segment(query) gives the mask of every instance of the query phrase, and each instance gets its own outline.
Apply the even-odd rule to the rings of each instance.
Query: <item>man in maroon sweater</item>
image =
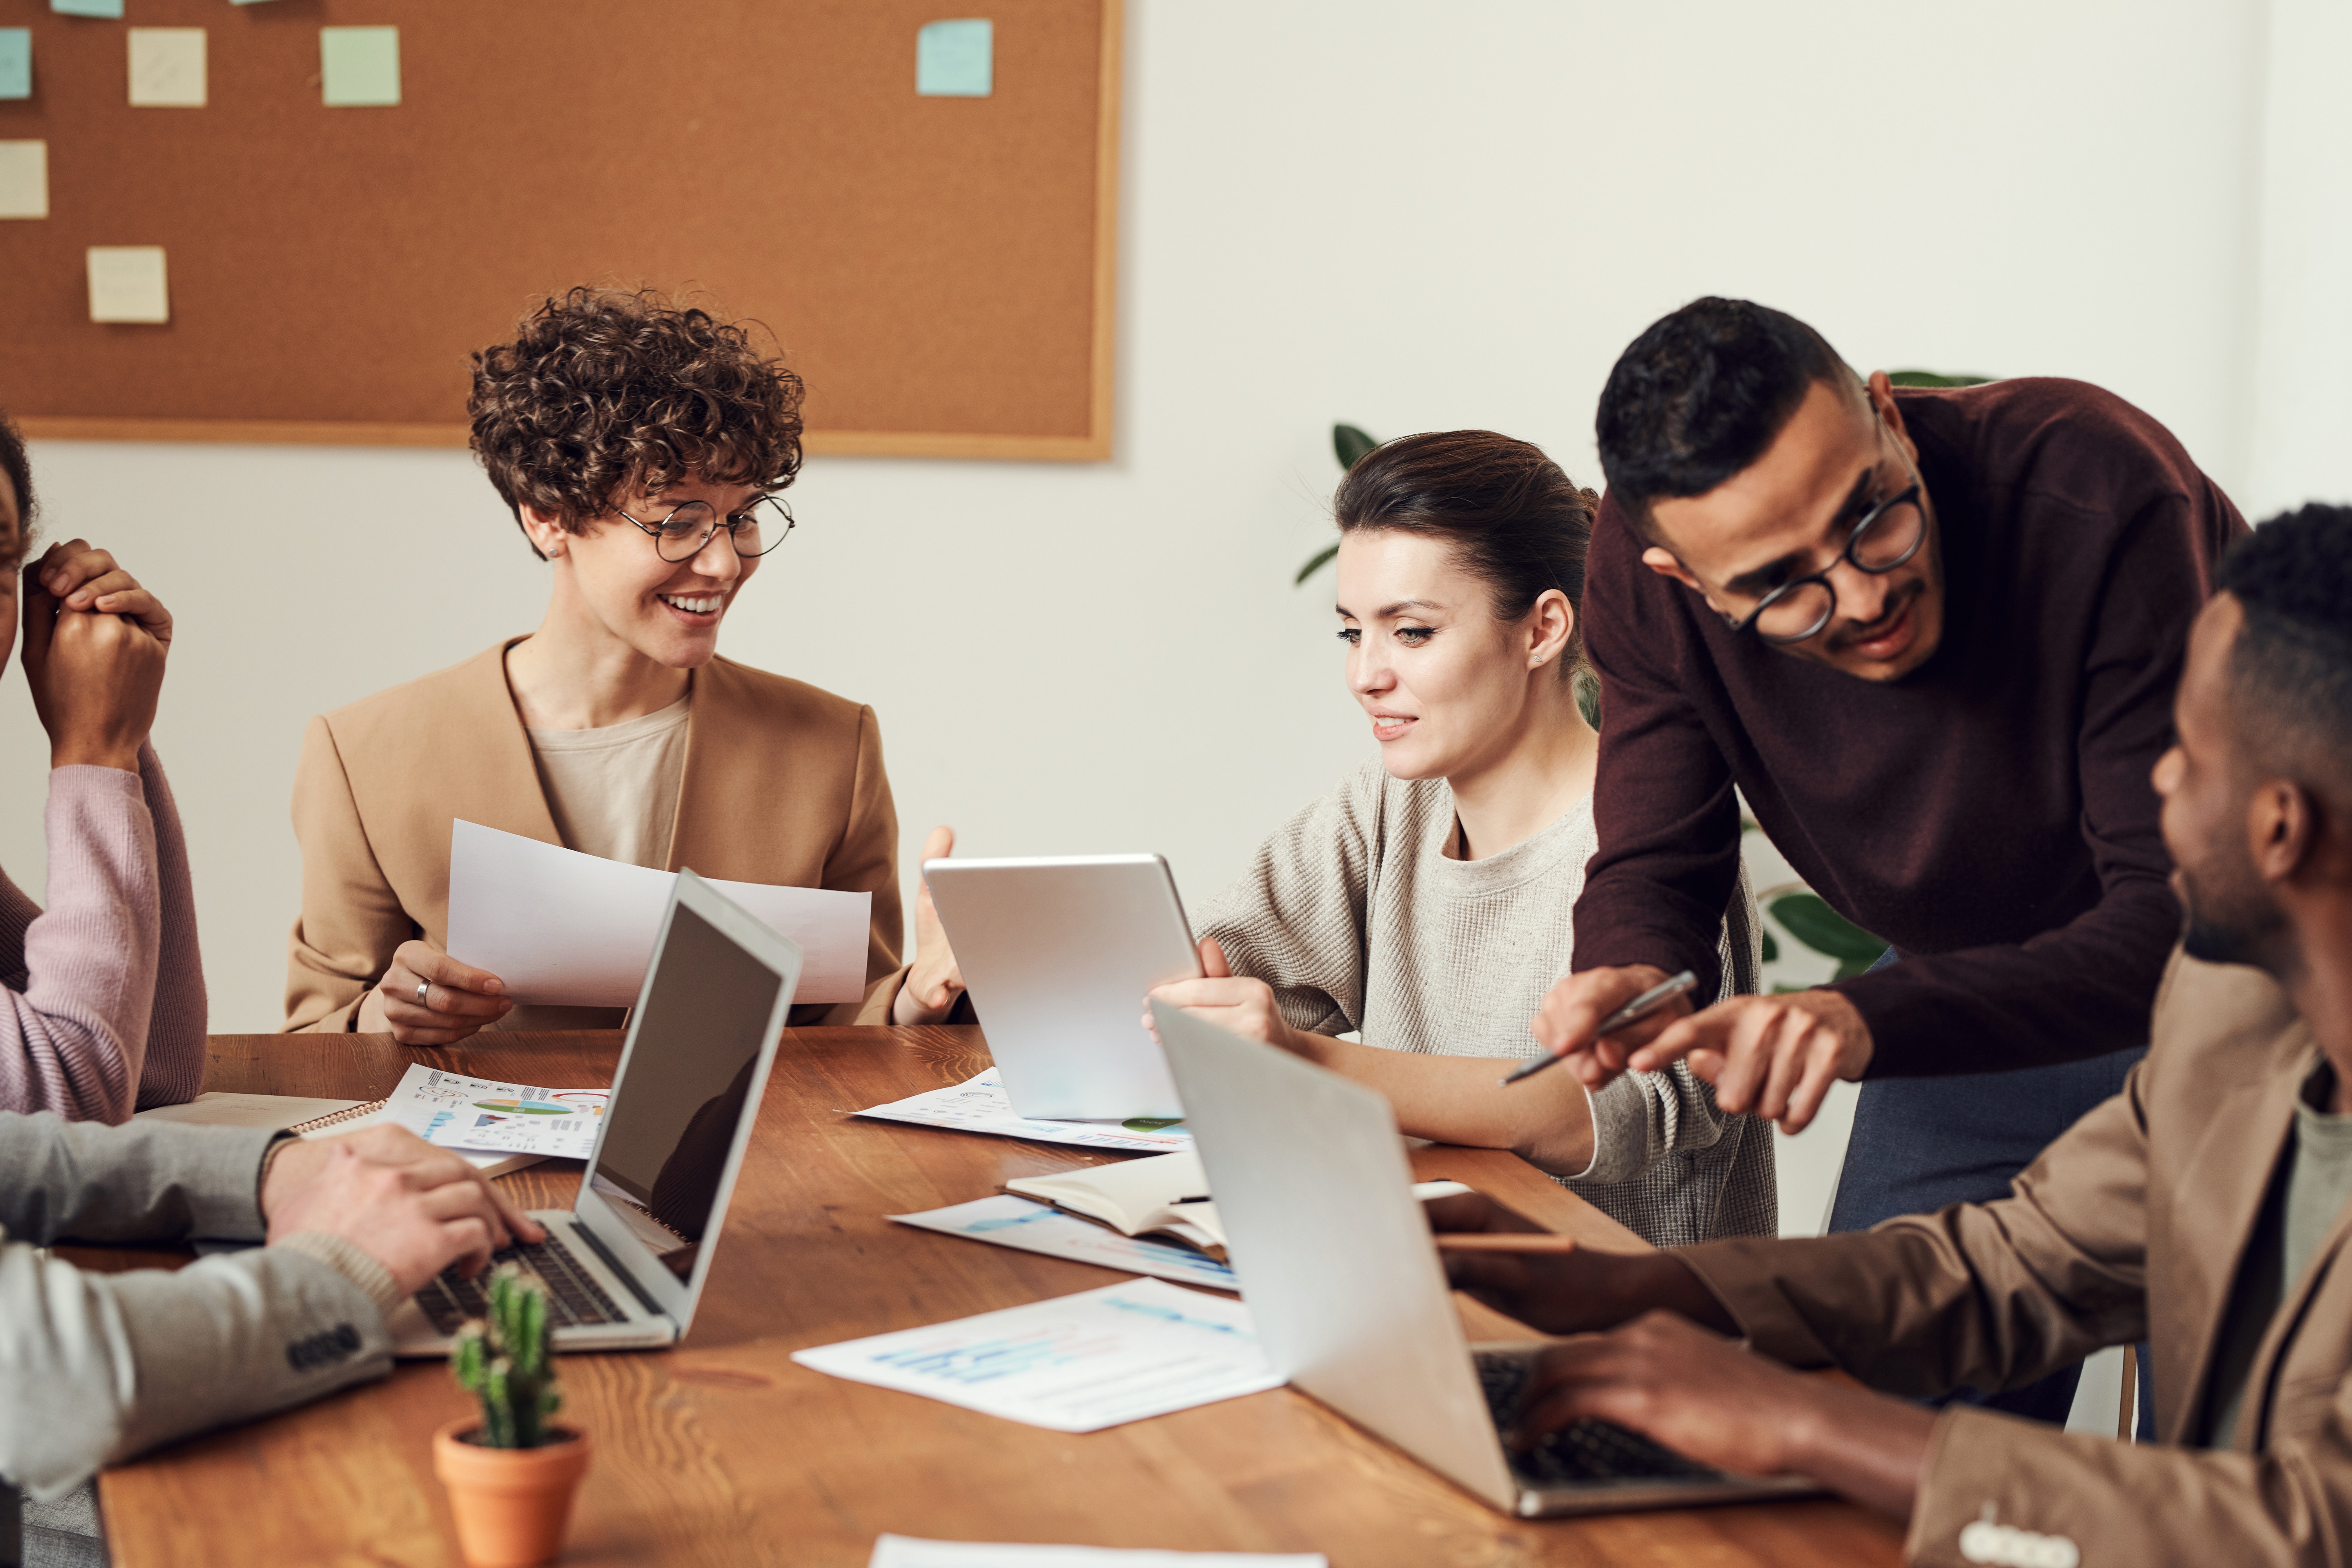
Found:
[[[1836,1079],[1865,1079],[1832,1227],[1992,1196],[2054,1135],[2116,1089],[2146,1036],[2157,982],[2180,924],[2148,771],[2170,742],[2169,706],[2191,621],[2210,591],[2213,563],[2244,522],[2167,430],[2120,399],[2080,383],[2035,378],[1957,390],[1895,390],[1882,373],[1864,383],[1803,322],[1749,302],[1705,299],[1664,318],[1629,347],[1611,375],[1596,421],[1609,489],[1595,532],[1584,602],[1586,642],[1603,685],[1595,856],[1575,916],[1575,973],[1549,996],[1535,1030],[1591,1087],[1685,1056],[1726,1107],[1804,1128]],[[1597,1040],[1593,1029],[1609,1011],[1673,971],[1692,968],[1711,987],[1717,916],[1734,886],[1740,836],[1736,784],[1775,845],[1832,909],[1893,944],[1872,973],[1808,991],[1686,1007]],[[2065,1385],[2004,1404],[2063,1419]]]

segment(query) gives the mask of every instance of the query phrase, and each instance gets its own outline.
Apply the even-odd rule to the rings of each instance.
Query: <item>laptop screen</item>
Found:
[[[784,977],[683,903],[676,907],[637,1019],[624,1078],[615,1081],[590,1181],[679,1280],[689,1279],[737,1132]]]

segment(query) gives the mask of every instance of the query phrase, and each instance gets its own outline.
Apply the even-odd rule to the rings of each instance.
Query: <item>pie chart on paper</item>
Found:
[[[493,1099],[470,1102],[475,1109],[508,1114],[562,1116],[577,1113],[575,1108],[542,1100],[530,1100],[509,1099]]]

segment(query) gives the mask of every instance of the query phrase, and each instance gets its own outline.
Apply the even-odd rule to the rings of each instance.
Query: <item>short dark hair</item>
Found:
[[[1461,430],[1403,437],[1377,447],[1352,466],[1333,499],[1339,531],[1393,531],[1437,538],[1450,546],[1463,567],[1487,585],[1496,617],[1514,621],[1527,615],[1543,592],[1557,587],[1580,612],[1597,495],[1577,486],[1538,446],[1490,431]],[[1563,668],[1577,663],[1581,648],[1580,618]]]
[[[1647,327],[1621,355],[1607,380],[1597,409],[1596,427],[1601,460],[1612,494],[1632,521],[1647,531],[1652,500],[1702,495],[1749,467],[1779,434],[1816,381],[1843,390],[1859,390],[1855,374],[1816,331],[1790,314],[1748,301],[1706,296],[1681,308]]]
[[[5,411],[0,411],[0,477],[5,477],[11,486],[16,497],[21,545],[29,542],[38,506],[32,481],[28,455],[23,436]]]
[[[2352,507],[2313,503],[2264,522],[2227,552],[2218,568],[2218,586],[2238,599],[2245,617],[2231,652],[2230,679],[2240,736],[2255,766],[2281,768],[2304,784],[2339,803],[2352,802]]]
[[[803,383],[794,373],[760,350],[744,324],[719,321],[700,309],[680,308],[653,292],[581,288],[547,300],[520,324],[517,339],[474,353],[469,412],[472,447],[499,495],[518,514],[525,503],[555,515],[568,531],[580,532],[627,487],[659,488],[694,475],[710,482],[782,489],[801,468]]]

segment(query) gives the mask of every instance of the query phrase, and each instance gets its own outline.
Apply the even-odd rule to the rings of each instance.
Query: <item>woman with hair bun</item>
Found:
[[[1197,911],[1205,978],[1174,983],[1154,994],[1235,1033],[1276,1045],[1384,1092],[1408,1136],[1514,1150],[1657,1246],[1776,1231],[1777,1204],[1770,1127],[1716,1110],[1710,1088],[1678,1062],[1670,1072],[1625,1075],[1595,1095],[1558,1071],[1503,1089],[1502,1072],[1539,1049],[1528,1028],[1549,986],[1570,969],[1572,910],[1597,843],[1591,804],[1599,738],[1580,710],[1580,603],[1596,500],[1533,445],[1481,430],[1400,438],[1360,460],[1337,492],[1339,613],[1349,690],[1368,717],[1380,752],[1265,841],[1245,876]],[[1760,931],[1744,878],[1723,925],[1723,994],[1756,990]]]
[[[752,882],[872,893],[865,1001],[794,1008],[794,1022],[937,1022],[960,1000],[961,981],[925,898],[919,906],[917,962],[902,966],[895,812],[872,709],[716,655],[719,626],[793,525],[780,496],[801,467],[802,382],[738,326],[646,294],[576,289],[528,317],[515,340],[473,356],[472,447],[551,579],[550,604],[536,633],[505,638],[468,661],[310,721],[296,783],[293,815],[303,854],[302,908],[290,939],[287,1030],[390,1030],[404,1045],[445,1045],[483,1029],[617,1026],[618,1010],[514,1005],[501,980],[446,952],[451,822],[461,818],[624,862]],[[947,854],[953,835],[937,828],[926,854]]]

